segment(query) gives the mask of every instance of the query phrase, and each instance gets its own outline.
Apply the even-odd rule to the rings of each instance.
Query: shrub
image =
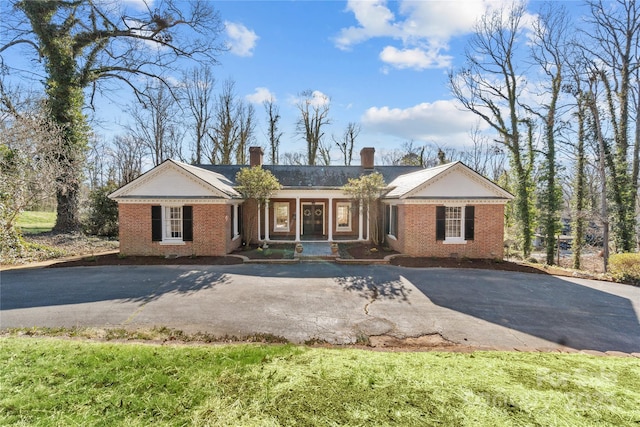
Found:
[[[93,235],[111,237],[116,237],[118,234],[118,206],[116,202],[108,198],[109,194],[118,188],[115,183],[109,181],[106,185],[99,187],[91,192],[89,197],[90,201],[89,212],[88,218],[85,222],[85,233]]]
[[[624,253],[620,254],[615,254],[609,257],[609,269],[611,274],[615,280],[640,286],[640,253]]]

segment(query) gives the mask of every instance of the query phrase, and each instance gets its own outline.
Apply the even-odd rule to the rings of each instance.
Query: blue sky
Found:
[[[486,128],[473,114],[460,110],[450,95],[446,82],[448,71],[463,64],[465,45],[476,21],[487,9],[512,3],[506,0],[439,1],[435,0],[407,1],[366,0],[288,1],[239,1],[216,1],[214,5],[225,24],[224,36],[229,50],[219,57],[220,64],[213,70],[220,88],[226,79],[234,79],[237,96],[255,104],[257,121],[255,142],[266,147],[266,116],[262,102],[269,97],[275,98],[282,116],[280,130],[284,132],[280,152],[304,152],[306,144],[294,130],[299,113],[296,104],[300,91],[311,90],[329,97],[331,125],[326,128],[326,138],[330,141],[331,135],[340,136],[349,122],[360,123],[362,131],[357,141],[357,151],[364,146],[375,146],[379,154],[399,148],[405,142],[459,149],[470,144],[469,131],[476,125]],[[123,90],[122,95],[98,102],[96,132],[108,139],[115,134],[125,132],[121,125],[127,121],[122,112],[130,98]],[[124,0],[129,7],[138,8],[142,0]],[[566,1],[566,5],[576,10],[582,2]],[[335,147],[332,153],[336,164],[341,156]],[[540,3],[530,2],[529,8],[533,14]]]
[[[219,77],[231,76],[236,82],[238,91],[252,101],[261,101],[264,96],[275,96],[283,116],[282,129],[285,133],[281,152],[304,149],[304,143],[295,133],[295,122],[299,114],[295,106],[298,93],[307,89],[320,92],[330,98],[330,116],[333,122],[327,134],[339,136],[349,122],[361,123],[362,131],[357,142],[359,146],[375,146],[379,152],[400,147],[403,142],[414,140],[417,144],[428,143],[452,147],[461,147],[468,138],[467,133],[476,121],[475,117],[456,108],[446,85],[446,71],[460,63],[465,39],[485,5],[481,2],[424,1],[420,2],[272,1],[228,1],[217,4],[222,16],[227,23],[227,30],[245,36],[229,39],[231,50],[222,56],[217,72]],[[263,138],[264,130],[260,125],[256,137]],[[263,108],[257,104],[257,110],[264,122]]]

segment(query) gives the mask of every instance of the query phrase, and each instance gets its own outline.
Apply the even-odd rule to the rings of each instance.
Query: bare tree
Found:
[[[307,163],[310,165],[315,165],[318,157],[318,151],[322,140],[324,136],[324,127],[332,122],[328,116],[330,107],[330,99],[325,95],[317,91],[306,90],[299,94],[300,98],[297,106],[300,112],[300,116],[296,125],[297,132],[304,138],[307,144]]]
[[[247,153],[249,146],[254,139],[255,125],[255,109],[252,104],[246,104],[240,101],[238,105],[238,120],[239,124],[238,141],[236,149],[236,164],[242,165],[243,164],[247,164]]]
[[[207,130],[212,120],[214,95],[215,79],[209,66],[201,66],[203,67],[193,69],[188,73],[183,76],[185,97],[192,122],[191,130],[194,142],[194,163],[201,164],[203,159],[203,152],[206,146]]]
[[[497,183],[500,176],[505,172],[507,160],[504,150],[497,143],[491,142],[487,136],[482,134],[478,126],[474,126],[469,133],[472,145],[462,156],[462,159],[466,164],[479,173]]]
[[[228,79],[224,84],[221,92],[217,97],[214,116],[211,128],[207,131],[211,143],[209,149],[209,159],[212,164],[231,164],[234,160],[239,164],[245,164],[248,144],[253,138],[255,127],[255,111],[252,105],[247,105],[239,99],[235,91],[235,81]]]
[[[0,184],[0,250],[1,258],[21,254],[22,243],[15,228],[15,222],[19,214],[28,207],[48,198],[55,194],[57,187],[66,184],[56,179],[64,168],[68,166],[57,161],[58,153],[62,146],[62,130],[52,122],[46,113],[47,108],[40,102],[32,100],[20,100],[15,92],[10,91],[2,84],[2,101],[0,105]]]
[[[144,157],[144,146],[139,139],[130,134],[115,136],[112,143],[111,156],[114,172],[114,180],[121,186],[131,182],[142,174]]]
[[[149,83],[145,91],[145,100],[142,104],[134,103],[129,109],[133,124],[127,126],[130,134],[144,145],[155,167],[169,158],[184,160],[182,154],[182,143],[184,132],[177,119],[179,110],[175,101],[166,86],[153,83]]]
[[[337,139],[334,135],[332,138],[334,142],[341,152],[345,167],[346,166],[350,166],[352,162],[353,152],[354,147],[356,139],[361,131],[360,125],[354,122],[349,122],[340,139]]]
[[[524,118],[518,103],[521,90],[521,72],[516,68],[517,61],[515,57],[525,9],[524,3],[513,4],[509,9],[500,9],[484,15],[477,24],[466,54],[466,65],[459,71],[449,73],[449,85],[453,94],[465,108],[477,115],[496,131],[501,137],[501,142],[510,153],[512,170],[515,175],[515,201],[520,243],[525,257],[531,253],[533,228],[531,171],[533,167],[533,158],[532,137],[523,140],[519,127],[524,123],[531,132],[531,123]]]
[[[564,8],[548,4],[541,12],[533,23],[534,35],[532,39],[532,57],[547,81],[542,83],[548,101],[536,109],[527,107],[527,110],[536,116],[543,122],[544,132],[544,158],[542,178],[543,184],[541,191],[540,212],[542,226],[546,247],[546,263],[552,265],[555,259],[556,241],[556,236],[560,229],[560,214],[562,207],[561,190],[557,181],[556,136],[560,113],[559,99],[562,93],[562,87],[564,79],[564,68],[568,61],[568,39],[570,28],[567,12]]]
[[[304,165],[306,164],[305,157],[303,154],[295,152],[287,152],[282,155],[282,164],[289,165]]]
[[[275,165],[279,164],[279,152],[280,140],[283,134],[279,129],[279,122],[281,117],[279,112],[279,108],[275,103],[275,99],[271,98],[263,103],[267,114],[268,128],[268,135],[270,151],[270,163]]]
[[[322,166],[323,165],[327,166],[331,164],[331,150],[332,146],[324,141],[321,141],[320,145],[318,149],[319,155],[319,162]]]
[[[100,89],[99,82],[118,82],[130,87],[138,97],[145,97],[145,91],[139,87],[140,77],[153,78],[164,84],[167,71],[182,58],[212,62],[221,50],[217,40],[222,27],[220,19],[209,2],[193,2],[189,4],[175,0],[165,0],[152,10],[149,2],[142,2],[148,9],[138,12],[132,8],[126,9],[123,2],[80,0],[41,1],[11,0],[12,13],[3,13],[3,43],[0,47],[0,54],[9,48],[27,47],[35,58],[41,59],[46,77],[44,82],[48,100],[49,116],[63,131],[62,150],[56,151],[56,160],[66,166],[57,178],[61,183],[57,191],[57,210],[56,231],[78,230],[80,226],[79,215],[79,192],[85,152],[87,148],[89,131],[86,118],[82,110],[88,92],[92,106],[95,93]],[[4,58],[4,64],[10,65]]]
[[[629,131],[632,120],[630,107],[633,84],[639,81],[633,78],[640,66],[640,2],[623,0],[607,1],[588,1],[591,11],[587,22],[591,24],[585,34],[587,41],[582,47],[586,52],[585,56],[593,59],[593,65],[597,70],[597,77],[602,81],[605,92],[607,109],[606,119],[609,123],[600,129],[611,128],[615,146],[611,153],[611,157],[606,159],[609,172],[612,178],[611,185],[613,208],[613,228],[617,250],[628,252],[634,248],[635,210],[637,191],[633,191],[636,184],[632,180],[633,165],[629,167],[630,158],[629,147]],[[633,158],[634,163],[640,161],[637,156]]]

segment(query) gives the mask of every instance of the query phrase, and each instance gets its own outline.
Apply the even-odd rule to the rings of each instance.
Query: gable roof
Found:
[[[111,199],[174,197],[189,198],[240,198],[240,194],[234,189],[231,181],[221,174],[181,162],[169,159],[109,195]],[[174,191],[177,187],[180,191]]]
[[[412,199],[429,198],[478,198],[511,200],[514,196],[508,192],[473,170],[460,161],[456,161],[431,168],[425,169],[402,175],[393,180],[388,186],[390,190],[384,198]]]

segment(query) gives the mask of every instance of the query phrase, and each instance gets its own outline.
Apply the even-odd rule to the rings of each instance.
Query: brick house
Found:
[[[341,190],[349,179],[373,172],[380,172],[388,186],[382,200],[385,242],[388,246],[406,255],[446,257],[454,255],[472,258],[503,258],[504,206],[513,196],[459,161],[427,169],[411,166],[374,166],[374,148],[364,148],[361,152],[361,166],[320,166],[262,165],[262,148],[252,147],[250,151],[250,166],[261,166],[273,173],[282,186],[258,212],[257,235],[251,239],[268,242],[333,241],[368,241],[370,229],[367,212],[359,202],[352,199]],[[126,255],[142,255],[211,256],[227,254],[238,248],[247,237],[242,234],[243,198],[234,188],[235,175],[245,165],[190,165],[170,159],[109,195],[118,202],[120,221],[120,252]]]

